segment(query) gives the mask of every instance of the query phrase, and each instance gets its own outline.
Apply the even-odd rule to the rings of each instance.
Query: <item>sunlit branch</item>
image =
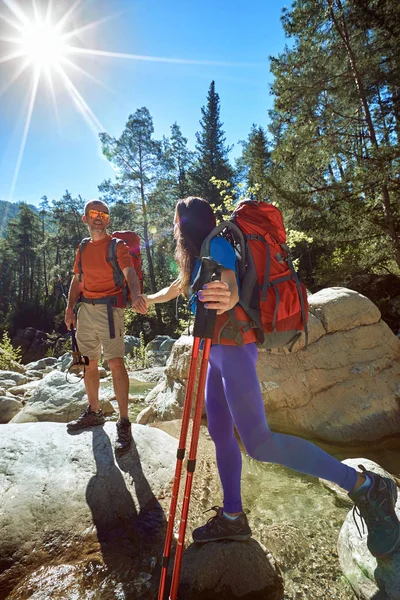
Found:
[[[78,108],[93,131],[97,134],[101,131],[104,131],[105,129],[99,121],[84,99],[79,92],[70,79],[66,74],[60,66],[57,71],[61,76],[63,78],[67,88],[67,90]]]
[[[34,75],[30,100],[22,138],[19,152],[14,173],[12,182],[9,194],[9,200],[12,201],[13,194],[18,177],[21,164],[25,148],[27,138],[30,126],[32,115],[35,103],[39,80],[40,78],[40,68],[35,68]]]

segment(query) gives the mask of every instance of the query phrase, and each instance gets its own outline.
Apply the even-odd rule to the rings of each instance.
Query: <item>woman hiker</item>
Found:
[[[242,508],[241,493],[241,452],[234,431],[234,425],[249,456],[260,461],[276,463],[306,474],[332,481],[347,491],[368,526],[368,548],[375,557],[382,557],[391,553],[400,541],[400,524],[394,509],[398,490],[392,480],[368,471],[361,465],[362,472],[344,464],[310,442],[298,437],[272,432],[268,425],[256,369],[258,351],[255,343],[251,342],[241,346],[217,344],[211,346],[205,393],[205,401],[209,432],[215,444],[218,469],[224,496],[223,507],[212,507],[217,512],[206,524],[194,530],[192,535],[195,542],[202,543],[226,539],[235,540],[247,540],[252,533]],[[200,266],[199,256],[202,242],[216,225],[214,212],[207,201],[196,197],[189,197],[178,201],[175,214],[174,231],[179,278],[170,285],[154,294],[144,296],[147,306],[172,300],[182,293],[188,298],[191,284]],[[217,236],[210,243],[210,256],[225,267],[220,280],[207,283],[198,294],[199,298],[208,308],[217,310],[217,316],[234,307],[238,301],[238,288],[235,271],[236,261],[233,249],[227,240]]]

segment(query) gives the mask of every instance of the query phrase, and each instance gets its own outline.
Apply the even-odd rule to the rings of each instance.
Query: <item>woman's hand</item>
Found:
[[[207,309],[213,309],[217,311],[217,315],[224,313],[232,307],[232,292],[229,284],[222,281],[211,281],[204,285],[202,289],[198,293],[199,300],[202,301]]]

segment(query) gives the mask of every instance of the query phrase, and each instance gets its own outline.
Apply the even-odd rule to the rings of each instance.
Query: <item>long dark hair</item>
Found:
[[[202,243],[209,233],[212,231],[216,224],[215,216],[209,203],[204,199],[197,197],[188,197],[178,201],[176,205],[174,235],[176,242],[175,258],[178,264],[181,288],[182,292],[187,296],[190,284],[191,275],[196,261],[199,256]]]

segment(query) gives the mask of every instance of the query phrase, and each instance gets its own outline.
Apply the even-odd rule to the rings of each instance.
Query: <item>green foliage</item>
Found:
[[[237,161],[238,176],[245,179],[249,197],[253,197],[260,201],[265,201],[270,198],[271,190],[268,180],[271,168],[271,155],[268,146],[266,134],[262,127],[257,127],[254,123],[247,140],[241,142],[243,148],[242,155]]]
[[[8,332],[4,332],[0,344],[0,369],[5,370],[12,370],[12,366],[13,362],[20,363],[22,355],[22,351],[20,347],[14,348],[9,337]]]
[[[282,21],[286,33],[293,41],[281,55],[272,59],[274,109],[270,112],[273,147],[269,180],[273,199],[280,203],[289,229],[304,231],[313,238],[313,253],[318,255],[317,261],[309,261],[310,274],[319,285],[331,285],[333,280],[344,281],[361,270],[380,272],[389,271],[400,274],[400,205],[398,192],[400,113],[400,96],[397,91],[400,65],[397,53],[400,11],[398,3],[357,0],[327,0],[319,3],[296,0],[290,10],[285,10]]]
[[[195,162],[190,173],[191,189],[191,195],[198,195],[209,201],[212,204],[218,207],[223,203],[223,198],[220,194],[218,188],[211,183],[211,179],[214,178],[221,180],[233,181],[234,172],[229,163],[228,156],[231,149],[225,145],[225,135],[222,129],[223,125],[220,120],[220,103],[219,96],[215,90],[215,82],[212,81],[209,88],[206,107],[201,107],[202,117],[200,122],[201,130],[196,135],[197,140]]]

